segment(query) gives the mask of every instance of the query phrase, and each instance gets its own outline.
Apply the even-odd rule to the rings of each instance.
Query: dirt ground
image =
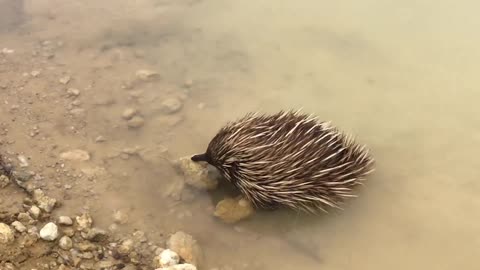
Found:
[[[96,226],[120,233],[132,233],[134,228],[141,228],[149,234],[150,246],[164,245],[168,235],[181,228],[174,225],[191,216],[191,211],[180,208],[168,208],[169,204],[178,205],[181,194],[172,194],[172,181],[158,181],[158,179],[179,178],[169,162],[183,150],[169,151],[169,143],[173,143],[177,133],[189,129],[186,114],[205,109],[205,103],[195,100],[195,95],[201,95],[208,83],[194,82],[187,74],[179,72],[179,64],[152,60],[148,55],[149,50],[163,42],[173,44],[168,38],[173,33],[168,17],[178,10],[194,3],[196,1],[157,1],[155,8],[163,10],[165,16],[143,14],[141,20],[125,17],[131,10],[120,11],[117,27],[111,28],[115,17],[103,18],[108,12],[102,13],[102,4],[95,5],[88,1],[79,6],[41,1],[17,6],[1,15],[10,24],[0,31],[0,151],[8,163],[13,165],[18,178],[32,189],[40,189],[58,201],[55,213],[44,215],[31,226],[39,226],[62,215],[74,217],[86,212],[92,215]],[[0,261],[5,269],[15,266],[19,269],[59,269],[58,256],[51,256],[55,245],[44,241],[28,244],[28,234],[20,234],[14,244],[0,245]],[[25,203],[29,194],[13,183],[0,190],[1,223],[11,224],[29,205]],[[175,221],[152,222],[145,227],[144,220],[156,214],[152,210],[138,211],[130,217],[127,225],[112,228],[114,210],[121,209],[128,213],[136,207],[131,201],[148,204],[158,198],[159,207],[151,208],[162,213],[161,217],[172,215]],[[90,15],[95,18],[96,24],[78,23]],[[115,10],[133,8],[122,2]],[[180,33],[180,39],[187,39],[192,33]],[[82,269],[100,269],[96,266],[82,266]],[[150,257],[143,267],[152,267]],[[152,1],[142,1],[138,6],[152,3]],[[156,45],[151,43],[156,37],[158,41]],[[13,2],[1,1],[6,6]],[[126,267],[129,263],[115,266]]]

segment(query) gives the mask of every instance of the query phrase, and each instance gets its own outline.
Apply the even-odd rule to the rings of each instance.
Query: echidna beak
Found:
[[[191,157],[191,160],[195,162],[204,161],[202,162],[207,162],[207,157],[206,153],[202,153],[204,154],[198,154]]]

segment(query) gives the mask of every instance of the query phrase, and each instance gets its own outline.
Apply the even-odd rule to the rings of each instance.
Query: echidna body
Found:
[[[230,122],[221,129],[210,142],[205,153],[193,156],[192,161],[205,161],[218,169],[222,176],[239,189],[241,193],[257,207],[269,209],[285,206],[293,209],[312,213],[318,210],[326,211],[326,207],[340,208],[341,203],[348,197],[356,197],[352,189],[361,183],[369,173],[373,171],[374,160],[369,153],[365,146],[356,144],[351,136],[341,133],[328,122],[322,122],[311,116],[292,111],[282,111],[272,115],[259,115],[251,113],[234,122]]]

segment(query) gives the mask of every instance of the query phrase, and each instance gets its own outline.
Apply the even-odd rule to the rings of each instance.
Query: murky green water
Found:
[[[331,120],[345,131],[355,133],[359,141],[369,145],[377,161],[377,169],[358,199],[352,200],[343,212],[317,217],[297,216],[291,213],[262,213],[235,227],[221,224],[213,218],[208,210],[214,203],[207,194],[198,195],[195,201],[174,206],[159,195],[177,175],[161,166],[143,167],[134,162],[109,163],[109,170],[136,175],[119,179],[114,194],[103,198],[106,205],[133,207],[133,214],[140,220],[132,225],[146,230],[183,228],[199,239],[205,251],[208,267],[259,265],[263,269],[478,269],[480,244],[480,189],[477,151],[480,140],[480,114],[476,106],[480,98],[480,49],[478,4],[472,1],[275,1],[271,0],[249,1],[216,0],[188,1],[145,1],[119,1],[86,2],[41,1],[29,3],[35,35],[42,38],[62,37],[68,47],[78,47],[78,51],[105,46],[115,47],[127,44],[129,50],[142,52],[144,62],[162,72],[163,85],[191,79],[194,86],[189,95],[191,102],[183,109],[184,121],[166,136],[162,131],[162,124],[150,125],[134,135],[112,131],[91,119],[109,118],[108,112],[90,115],[90,129],[104,129],[105,135],[128,144],[160,142],[176,157],[202,152],[215,132],[225,122],[252,110],[274,111],[299,106],[325,120]],[[106,79],[114,83],[122,80],[142,64],[119,61],[122,65]],[[100,63],[66,56],[61,60],[68,66],[88,70]],[[146,96],[155,104],[155,92],[147,92]],[[196,103],[206,103],[205,109],[198,111]],[[181,210],[191,214],[177,218]],[[146,105],[141,108],[148,113],[151,109]]]

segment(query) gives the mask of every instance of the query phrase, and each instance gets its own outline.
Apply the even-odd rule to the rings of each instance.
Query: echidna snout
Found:
[[[208,162],[208,158],[206,153],[201,154],[193,155],[191,158],[192,161],[197,162]]]

